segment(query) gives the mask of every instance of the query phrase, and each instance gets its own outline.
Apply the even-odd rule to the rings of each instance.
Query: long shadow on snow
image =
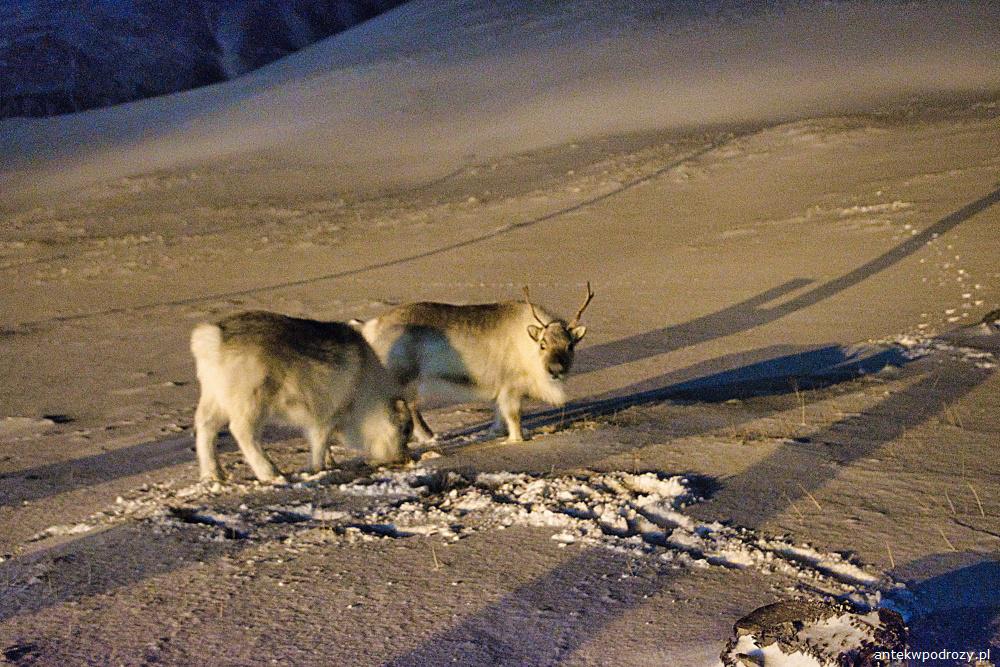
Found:
[[[31,501],[122,478],[168,467],[193,460],[191,437],[186,435],[149,443],[143,443],[72,460],[8,472],[0,474],[0,506],[19,506],[25,501]]]
[[[667,586],[669,571],[650,577],[618,577],[630,568],[627,557],[602,549],[589,549],[390,663],[396,665],[438,664],[456,659],[465,664],[551,664],[589,640],[603,627]],[[44,609],[85,593],[89,595],[109,592],[191,564],[190,554],[165,561],[159,541],[177,539],[171,536],[151,537],[144,528],[125,524],[0,564],[0,580],[16,582],[38,562],[53,562],[50,578],[20,593],[11,586],[0,609],[0,621]],[[727,479],[708,504],[723,506],[728,517],[734,508],[753,502],[754,506],[733,517],[739,524],[755,528],[836,475],[836,467],[811,465],[805,471],[798,463],[805,449],[802,445],[785,445],[743,474]],[[923,378],[903,392],[891,396],[873,408],[811,435],[814,442],[843,435],[845,425],[868,436],[868,440],[843,449],[839,463],[844,464],[869,455],[905,431],[933,417],[991,376],[989,371],[971,370],[963,375],[964,382],[940,385],[950,390],[943,394],[934,375]],[[245,548],[251,542],[229,539],[223,543],[197,543],[198,559],[207,562]],[[787,368],[796,355],[785,355],[791,358],[775,364],[752,364],[746,368]],[[804,355],[832,361],[841,357],[824,349]],[[718,374],[739,380],[748,369]],[[726,395],[744,395],[733,389],[741,384],[735,381]],[[129,544],[126,561],[122,559],[122,544]],[[752,383],[747,391],[758,393],[760,386]],[[703,378],[686,384],[695,385],[708,381]],[[137,542],[150,548],[135,549]]]
[[[51,464],[0,473],[0,506],[18,506],[24,501],[32,501],[82,488],[194,461],[191,436],[185,435],[151,442],[145,442],[98,454]],[[524,416],[524,422],[528,427],[592,415],[614,411],[615,402],[626,399],[601,396],[591,403],[577,402],[563,409],[539,412]],[[786,353],[794,348],[788,346],[778,346],[753,353],[743,353],[679,371],[646,381],[661,386],[682,378],[696,377],[706,372],[714,372],[717,368],[742,365],[748,357],[756,360]],[[443,441],[485,433],[489,425],[478,425],[444,435]],[[670,395],[666,389],[636,395],[635,403],[683,397]],[[265,441],[293,436],[293,431],[271,426],[265,433]],[[219,443],[220,451],[232,451],[236,447],[230,437],[221,437]],[[639,384],[614,392],[616,396],[639,391]],[[823,359],[832,359],[829,353],[817,353],[812,362],[821,364]],[[624,401],[617,408],[626,407]]]
[[[523,423],[529,428],[561,424],[608,415],[630,407],[670,400],[713,402],[823,388],[881,370],[889,366],[900,367],[909,360],[900,347],[830,346],[791,352],[793,346],[775,346],[712,360],[640,382],[600,396],[571,402],[563,407],[538,411],[524,416]],[[490,432],[491,424],[480,424],[450,432],[443,437],[444,441],[461,440]],[[765,359],[730,368],[750,358],[760,359]],[[710,372],[720,366],[731,367],[726,370]]]
[[[467,664],[547,664],[586,642],[594,633],[647,596],[663,589],[663,577],[641,584],[609,578],[608,595],[575,600],[573,591],[582,573],[620,574],[625,566],[622,557],[600,549],[588,550],[460,623],[430,639],[420,647],[395,660],[391,664],[434,664],[468,657]],[[851,425],[872,434],[867,442],[846,452],[842,464],[870,454],[903,432],[933,417],[986,379],[991,373],[979,371],[968,373],[968,382],[950,384],[948,394],[936,391],[937,379],[929,377],[881,403],[886,412],[906,408],[901,418],[882,420],[878,411],[850,418]],[[815,469],[807,480],[788,462],[800,447],[785,446],[743,474],[729,479],[714,500],[738,505],[748,492],[761,493],[759,478],[768,478],[767,496],[776,488],[784,489],[784,497],[772,496],[742,523],[755,528],[812,490],[836,475],[834,468]],[[848,287],[916,251],[925,242],[1000,200],[1000,188],[941,220],[910,240],[859,268],[777,307],[784,314],[812,304]],[[667,391],[706,396],[720,386],[732,389],[744,382],[772,381],[763,371],[767,362],[748,379],[745,370],[719,373],[720,377],[635,393],[631,400],[660,400]],[[90,546],[114,545],[131,539],[134,529],[120,526],[36,553],[30,560],[36,562],[54,554],[72,564],[74,555]],[[146,579],[153,572],[175,569],[181,562],[164,564],[154,552],[144,566],[115,570],[105,583],[96,587],[105,592]],[[0,620],[43,609],[74,596],[73,583],[45,597],[32,596],[0,607]],[[826,363],[837,376],[845,368],[861,369],[860,359],[847,363],[844,350],[823,348],[819,351],[790,356]],[[532,605],[539,600],[559,604],[567,599],[577,601],[579,623],[566,622],[571,609],[553,609],[547,616],[514,613],[520,609],[538,609]],[[0,564],[0,578],[11,576],[11,571],[28,565],[19,558]],[[757,326],[743,324],[704,334],[704,340]],[[758,324],[777,318],[752,306],[759,313]],[[814,441],[833,436],[836,424],[826,433],[813,434]],[[787,358],[776,366],[795,369],[797,362]],[[585,409],[620,409],[599,402]],[[487,651],[475,656],[468,653],[469,644]],[[553,418],[557,415],[541,413],[539,419]],[[789,374],[778,374],[787,384]],[[88,582],[88,594],[93,594],[93,586]],[[628,350],[622,341],[618,350]],[[711,323],[702,317],[702,325]]]
[[[177,465],[194,462],[194,444],[191,435],[180,435],[166,439],[141,443],[85,457],[39,466],[0,473],[0,506],[18,506],[24,501],[32,501],[124,478],[171,467]],[[281,427],[270,426],[264,430],[263,438],[265,442],[288,439],[299,435],[298,431]],[[225,452],[238,450],[235,442],[225,430],[218,440],[218,450]]]
[[[810,284],[811,280],[793,279],[732,306],[688,322],[651,331],[582,350],[579,356],[579,367],[584,373],[653,356],[754,328],[821,301],[900,261],[915,252],[930,240],[1000,201],[1000,187],[977,200],[939,220],[925,230],[856,269],[779,305],[768,308],[762,306]],[[9,489],[0,496],[0,505],[42,498],[89,484],[102,482],[183,462],[184,438],[173,438],[165,441],[139,444],[116,452],[6,474],[11,477],[48,479],[54,476],[63,478],[60,484],[37,484],[17,489]],[[667,387],[669,376],[660,377],[659,388],[643,392],[634,388],[633,404],[660,400],[684,398],[684,393],[699,387]],[[590,405],[573,404],[580,411],[576,418],[627,407],[627,403],[615,404],[616,398],[601,397]],[[565,409],[527,415],[524,422],[529,426],[571,418]],[[799,362],[836,363],[837,350],[831,350]],[[567,211],[562,211],[511,226],[517,229],[537,224]],[[484,425],[450,433],[447,438],[472,435],[488,428]],[[575,207],[583,207],[610,196],[604,195]],[[729,380],[723,376],[711,380],[724,386]],[[85,314],[55,319],[70,320],[92,315]],[[690,156],[663,168],[660,173],[690,158]],[[374,270],[382,265],[373,265],[357,271]],[[423,255],[416,255],[387,265],[414,259]],[[315,280],[338,277],[343,274],[333,274]],[[860,365],[857,372],[871,372]],[[614,393],[629,394],[627,388]],[[703,391],[698,398],[703,400],[707,394]],[[174,303],[186,303],[190,300],[181,300]]]
[[[623,557],[591,549],[574,558],[389,663],[395,666],[448,663],[532,665],[553,664],[593,637],[602,628],[665,586],[664,578],[637,582],[632,578],[611,578],[603,595],[580,599],[573,595],[582,576],[592,581],[594,572],[617,576],[626,568]],[[583,359],[588,371],[651,356],[701,341],[746,330],[813,304],[850,287],[914,253],[928,241],[1000,200],[1000,188],[941,220],[863,266],[768,310],[759,306],[801,286],[801,281],[792,281],[726,310],[726,316],[714,315],[595,348]],[[802,377],[787,370],[819,361],[816,375],[831,382],[899,360],[891,348],[889,358],[856,359],[851,363],[841,348],[824,348],[813,353],[801,354],[706,378],[568,406],[577,411],[573,419],[610,412],[632,405],[672,398],[717,400],[771,390],[792,389]],[[749,470],[726,481],[711,503],[726,507],[735,522],[754,529],[836,476],[837,467],[799,464],[805,454],[813,465],[817,459],[799,446],[784,445]],[[865,434],[868,439],[844,450],[838,463],[844,465],[870,455],[909,429],[931,419],[988,378],[992,372],[981,370],[968,373],[968,382],[950,384],[948,393],[937,392],[938,377],[927,377],[879,404],[878,411],[851,417],[811,436],[818,443],[838,436],[845,428]],[[559,410],[533,414],[541,423],[567,418]],[[564,608],[544,617],[533,612],[541,605],[564,604]]]
[[[793,279],[736,304],[696,319],[584,349],[578,355],[578,372],[591,372],[655,356],[755,328],[827,299],[894,265],[917,251],[930,241],[1000,201],[1000,187],[939,220],[895,247],[853,270],[788,300],[769,307],[764,306],[811,284],[809,279]],[[747,390],[775,391],[782,382],[787,389],[822,386],[874,371],[888,364],[900,365],[901,353],[888,350],[862,358],[860,349],[827,347],[809,355],[772,361],[756,369],[739,369],[695,382],[667,387],[673,373],[662,376],[652,390],[645,388],[656,380],[614,392],[618,397],[605,396],[589,401],[575,402],[561,409],[532,413],[524,417],[525,425],[532,426],[605,414],[633,405],[668,399],[723,400],[742,383]],[[449,433],[445,439],[474,435],[489,429],[488,423]]]
[[[624,556],[598,548],[587,550],[452,627],[432,637],[416,649],[386,664],[397,666],[452,663],[473,664],[545,665],[554,663],[592,639],[606,626],[630,609],[663,590],[669,581],[669,571],[651,580],[619,577],[629,567]],[[836,476],[841,467],[869,456],[910,429],[930,420],[990,377],[992,371],[970,368],[959,382],[950,382],[941,389],[937,375],[926,376],[901,392],[888,397],[873,408],[811,434],[812,442],[843,439],[845,429],[858,435],[838,450],[837,465],[815,465],[820,458],[808,445],[786,444],[744,472],[723,481],[721,488],[699,513],[721,514],[739,525],[756,529]],[[604,586],[600,595],[579,596],[580,585]],[[544,616],[535,612],[543,605],[560,607]]]
[[[0,621],[39,611],[66,601],[108,593],[174,571],[197,566],[199,561],[209,563],[226,555],[234,555],[246,547],[246,541],[233,539],[218,541],[191,540],[184,549],[178,549],[176,535],[158,533],[144,526],[129,523],[116,525],[106,530],[89,533],[64,544],[58,544],[32,554],[0,563],[0,581],[4,582],[4,592],[0,599]]]
[[[890,267],[916,252],[932,240],[986,209],[1000,202],[1000,187],[960,209],[946,216],[895,247],[853,270],[788,300],[769,307],[765,305],[811,284],[812,280],[800,278],[791,280],[730,307],[690,321],[584,349],[578,355],[578,370],[582,372],[594,371],[658,355],[696,344],[742,332],[769,323],[831,297]]]
[[[792,346],[776,346],[714,360],[647,380],[593,399],[573,402],[563,408],[536,412],[524,417],[525,426],[531,428],[606,415],[631,406],[667,400],[723,400],[743,396],[815,388],[879,370],[888,365],[901,365],[906,359],[897,348],[877,350],[857,350],[832,346],[788,354]],[[193,462],[191,436],[185,435],[159,441],[142,443],[77,459],[0,474],[0,506],[18,507],[23,501],[32,501],[83,488],[182,464]],[[444,443],[487,434],[489,424],[481,424],[448,433],[443,439]],[[297,433],[288,429],[269,428],[265,434],[266,441],[291,437]],[[230,436],[219,439],[220,451],[234,451],[236,447]],[[720,367],[733,367],[761,357],[767,359],[720,372],[711,372]]]
[[[898,568],[893,574],[898,578],[907,582],[908,599],[900,601],[914,613],[909,623],[912,633],[911,649],[919,651],[939,651],[946,648],[955,651],[984,651],[989,649],[994,657],[1000,650],[1000,588],[996,584],[1000,579],[1000,551],[991,553],[951,552],[935,554]],[[963,664],[967,663],[929,661],[925,664]]]
[[[677,377],[696,377],[659,389],[577,404],[568,408],[568,412],[552,411],[535,415],[530,423],[537,425],[609,413],[629,405],[660,401],[672,396],[692,398],[702,391],[710,391],[718,399],[761,392],[772,386],[778,391],[787,391],[788,383],[780,377],[787,372],[817,373],[819,366],[844,369],[844,377],[852,377],[861,368],[873,370],[887,363],[901,361],[885,352],[853,358],[840,348],[831,347],[790,354],[791,346],[775,346],[701,364],[675,372]],[[192,461],[190,437],[186,436],[155,443],[146,443],[76,460],[7,474],[11,477],[41,477],[37,480],[16,481],[8,479],[0,498],[9,504],[22,499],[34,499],[88,484],[94,484]],[[70,574],[75,564],[85,567],[73,554],[88,552],[96,555],[85,557],[92,564],[116,562],[99,554],[114,552],[121,539],[135,540],[129,536],[137,528],[116,525],[105,532],[85,535],[66,543],[36,552],[30,557],[0,564],[0,580],[16,580],[14,573],[32,563],[52,559],[61,562],[60,571],[66,573],[64,591],[57,584],[47,596],[27,595],[18,605],[0,606],[0,620],[47,607],[72,597],[76,579]],[[87,577],[105,591],[132,584],[144,578],[143,571],[159,573],[185,564],[179,560],[171,566],[157,561],[160,550],[139,551],[130,549],[129,553],[136,563],[134,567],[117,567],[95,577],[96,566],[87,564]],[[739,368],[698,377],[706,368],[731,365],[744,359],[762,359]],[[243,548],[244,543],[230,541],[219,549],[220,553]],[[47,476],[55,478],[50,484],[33,488],[27,484],[43,484]],[[222,438],[228,449],[236,449],[230,438]],[[486,427],[476,427],[470,431],[479,431]]]

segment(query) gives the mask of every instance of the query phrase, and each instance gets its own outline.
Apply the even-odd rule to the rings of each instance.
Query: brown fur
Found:
[[[299,319],[260,310],[228,316],[215,324],[200,324],[193,330],[191,344],[203,393],[196,412],[197,447],[202,479],[220,479],[223,475],[215,453],[215,439],[218,429],[227,422],[246,459],[260,481],[281,480],[281,476],[260,445],[260,429],[273,417],[303,428],[311,442],[311,469],[317,470],[323,467],[331,433],[340,438],[347,446],[367,452],[376,462],[405,460],[405,443],[413,426],[401,397],[403,392],[360,334],[344,323]]]

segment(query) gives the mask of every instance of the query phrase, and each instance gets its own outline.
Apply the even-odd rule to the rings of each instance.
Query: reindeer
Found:
[[[374,462],[399,462],[407,459],[406,444],[412,432],[412,422],[399,386],[358,332],[344,323],[298,319],[260,310],[231,315],[213,324],[201,323],[194,328],[190,342],[202,391],[195,416],[197,454],[202,481],[222,480],[224,476],[216,453],[215,442],[218,430],[227,423],[244,457],[260,482],[283,483],[285,479],[263,450],[259,440],[262,427],[273,416],[303,429],[311,444],[311,470],[318,471],[324,467],[331,433],[336,434],[348,448],[366,452]]]
[[[405,304],[366,322],[355,320],[350,324],[358,328],[402,387],[414,424],[414,434],[421,443],[436,438],[417,408],[418,391],[444,387],[451,393],[457,388],[460,395],[496,402],[494,429],[506,429],[508,442],[524,441],[521,423],[521,403],[524,398],[534,398],[557,406],[565,403],[564,379],[572,365],[575,347],[586,333],[586,327],[579,325],[580,318],[594,296],[588,281],[586,298],[570,323],[531,303],[528,288],[524,288],[525,300],[471,305],[456,305],[427,302]]]

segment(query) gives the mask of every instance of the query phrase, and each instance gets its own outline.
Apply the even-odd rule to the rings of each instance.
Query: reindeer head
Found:
[[[532,315],[538,324],[527,326],[527,333],[537,344],[541,363],[552,380],[561,381],[572,367],[575,346],[586,335],[586,327],[578,324],[580,318],[594,296],[589,281],[587,287],[587,297],[570,323],[557,319],[546,323],[539,316],[530,300],[528,288],[524,287],[525,302],[530,306]]]
[[[368,420],[365,438],[370,459],[374,462],[381,463],[402,463],[410,460],[407,444],[412,434],[413,428],[412,413],[403,397],[392,397],[385,404],[384,419]]]

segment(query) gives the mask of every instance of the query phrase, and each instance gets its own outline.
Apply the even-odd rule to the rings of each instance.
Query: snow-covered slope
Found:
[[[18,664],[557,664],[716,665],[728,637],[747,664],[831,661],[875,632],[870,610],[805,619],[776,642],[758,612],[784,600],[880,597],[907,620],[913,650],[997,650],[1000,606],[997,552],[1000,515],[1000,325],[1000,90],[997,61],[997,2],[520,2],[420,0],[232,81],[111,109],[0,125],[0,654]],[[231,484],[199,487],[190,426],[199,390],[189,352],[190,327],[233,311],[258,308],[330,320],[372,317],[403,301],[474,303],[517,298],[524,285],[554,312],[573,313],[589,280],[598,294],[584,316],[589,330],[570,377],[565,410],[525,405],[531,439],[515,446],[492,437],[490,405],[424,405],[439,439],[412,470],[372,471],[338,449],[335,469],[279,487],[256,487],[231,437],[219,441]],[[306,444],[295,431],[268,429],[265,447],[290,476],[303,463]],[[359,196],[340,187],[424,177],[454,169],[446,179]],[[766,127],[699,126],[757,120]]]
[[[573,3],[487,2],[480,0],[414,0],[234,81],[161,98],[49,120],[10,120],[0,123],[0,185],[6,189],[55,190],[110,177],[266,153],[271,160],[328,164],[344,185],[377,171],[380,180],[422,178],[447,172],[473,156],[483,157],[607,133],[725,122],[770,120],[870,108],[909,96],[1000,89],[1000,6],[993,2],[694,2],[668,6],[649,0],[610,3],[588,0]]]
[[[149,0],[103,0],[91,3],[77,3],[64,0],[16,0],[0,4],[0,118],[20,116],[44,116],[77,111],[183,90],[239,76],[384,11],[401,0],[292,0],[275,3],[258,0],[199,0],[195,2],[166,3]]]

